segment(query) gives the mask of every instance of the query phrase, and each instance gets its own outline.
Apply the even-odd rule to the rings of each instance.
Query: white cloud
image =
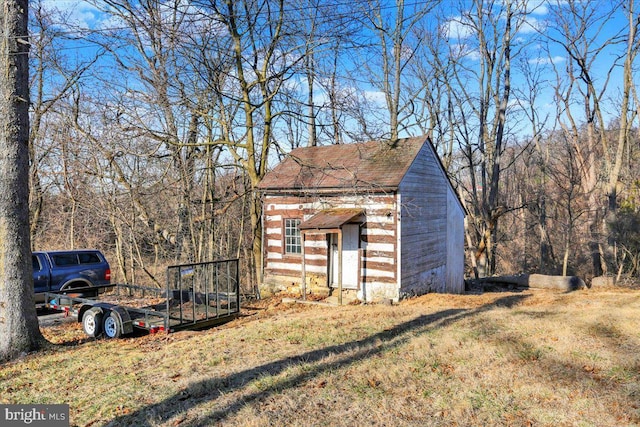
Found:
[[[518,32],[521,34],[529,34],[543,31],[546,26],[546,21],[541,21],[531,16],[527,16],[521,27],[520,27]]]
[[[539,15],[547,15],[549,12],[548,0],[529,0],[527,6],[527,10],[534,14]]]
[[[566,58],[561,56],[555,56],[550,58],[548,57],[541,57],[529,59],[528,62],[531,64],[545,65],[550,64],[558,64],[566,61]]]
[[[442,27],[442,31],[447,38],[451,40],[465,40],[473,37],[476,33],[474,27],[475,24],[467,17],[461,16],[456,16],[449,19]],[[538,15],[538,9],[534,9],[537,11],[522,17],[524,19],[518,29],[518,34],[530,34],[539,32],[543,32],[547,25],[547,22],[543,19],[539,19],[533,16],[534,13]]]
[[[470,37],[474,34],[473,28],[467,18],[461,16],[457,16],[448,20],[444,25],[443,29],[445,36],[449,39],[455,39],[462,40],[466,39]]]
[[[99,27],[104,19],[102,12],[99,9],[83,0],[42,0],[42,5],[46,10],[57,11],[62,16],[67,18],[69,24],[83,28],[94,28]]]
[[[364,94],[365,99],[370,102],[378,106],[382,107],[386,106],[386,100],[385,95],[383,92],[379,91],[365,91]]]
[[[478,60],[481,58],[480,53],[476,48],[472,48],[468,45],[464,43],[459,43],[455,44],[450,44],[450,51],[451,55],[455,58],[464,58],[472,60]]]

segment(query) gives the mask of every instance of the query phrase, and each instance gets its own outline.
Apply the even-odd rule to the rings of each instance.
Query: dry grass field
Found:
[[[611,426],[640,425],[640,291],[624,289],[589,290],[566,293],[549,291],[500,292],[477,295],[427,295],[392,306],[379,305],[328,307],[281,303],[279,299],[262,300],[245,309],[246,315],[221,327],[204,331],[139,336],[117,340],[86,339],[77,323],[66,323],[43,328],[46,337],[58,346],[0,366],[0,403],[69,403],[72,426],[268,426],[476,426],[487,425],[524,426]]]

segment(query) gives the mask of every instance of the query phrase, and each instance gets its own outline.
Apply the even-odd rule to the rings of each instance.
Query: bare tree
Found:
[[[28,144],[29,132],[29,87],[28,57],[29,47],[27,24],[28,20],[28,0],[6,0],[0,10],[0,23],[2,30],[0,48],[0,68],[3,74],[0,85],[1,94],[0,99],[0,169],[0,268],[0,360],[12,359],[24,352],[36,349],[43,345],[44,339],[39,330],[34,301],[29,229],[28,186],[29,172]]]
[[[126,27],[105,36],[101,42],[115,60],[118,72],[127,77],[123,81],[131,83],[118,87],[121,82],[106,82],[121,98],[114,97],[108,106],[117,110],[117,114],[110,114],[127,138],[135,137],[155,141],[157,145],[156,152],[165,153],[175,179],[177,200],[172,203],[177,223],[152,215],[151,210],[138,200],[134,205],[145,223],[160,239],[164,235],[170,235],[175,260],[195,261],[198,245],[195,223],[197,199],[194,193],[195,189],[196,160],[199,155],[198,140],[201,117],[198,103],[186,102],[182,82],[184,77],[179,50],[189,26],[194,23],[191,19],[189,6],[180,1],[166,2],[147,0],[141,2],[112,0],[106,0],[95,4],[124,23]],[[116,162],[122,159],[113,153],[103,153]],[[190,88],[188,95],[196,99],[197,88]],[[171,230],[163,234],[161,230]],[[115,101],[123,103],[117,106]]]
[[[410,120],[415,114],[415,105],[413,100],[422,88],[417,88],[416,92],[411,92],[406,84],[407,77],[406,73],[420,48],[421,38],[412,36],[419,22],[438,4],[440,0],[434,0],[410,6],[406,5],[404,0],[396,0],[391,7],[388,3],[375,0],[370,0],[360,5],[364,8],[362,15],[363,24],[375,34],[377,40],[361,50],[367,54],[362,62],[362,68],[367,71],[367,77],[373,86],[377,88],[384,96],[386,108],[388,130],[384,136],[392,141],[396,141],[401,133],[405,133],[410,124]]]
[[[617,222],[618,210],[618,188],[621,183],[621,178],[624,156],[628,146],[633,122],[638,119],[637,109],[632,107],[632,92],[635,88],[633,77],[633,68],[640,46],[640,39],[638,35],[638,28],[640,24],[640,16],[636,10],[634,0],[629,0],[621,5],[627,12],[627,23],[626,47],[624,59],[620,105],[620,113],[617,140],[613,148],[612,159],[608,163],[608,180],[606,191],[608,200],[607,209],[607,223],[609,228]],[[616,251],[616,233],[609,230],[607,251],[609,264],[614,265],[618,259]],[[617,270],[622,272],[622,263],[618,263]]]
[[[528,11],[525,3],[511,1],[499,2],[476,0],[470,10],[460,4],[460,17],[452,23],[460,30],[458,43],[450,45],[450,54],[455,59],[454,70],[456,107],[461,117],[457,133],[465,160],[465,189],[470,201],[470,240],[475,248],[475,254],[480,274],[493,274],[496,270],[495,258],[499,218],[516,207],[505,205],[501,199],[502,171],[511,164],[502,159],[510,129],[514,127],[517,120],[510,102],[512,94],[512,61],[519,53],[519,48],[513,39],[525,23]],[[475,67],[469,63],[478,61]]]
[[[522,204],[526,206],[529,214],[534,217],[535,228],[537,236],[537,257],[536,270],[543,274],[554,273],[556,261],[554,254],[554,247],[550,237],[549,228],[549,212],[552,212],[554,200],[549,193],[549,188],[551,153],[556,152],[543,140],[551,134],[545,131],[550,121],[549,113],[544,114],[539,111],[541,103],[538,101],[547,85],[545,80],[546,70],[546,58],[533,57],[525,52],[516,64],[520,71],[524,83],[521,88],[513,88],[516,100],[527,118],[529,128],[532,149],[527,151],[523,156],[522,162],[530,174],[523,184],[524,190],[518,194],[522,197]]]
[[[604,111],[613,72],[619,65],[619,59],[609,63],[609,67],[597,79],[596,74],[599,60],[609,53],[610,49],[624,40],[621,29],[619,33],[605,38],[603,29],[617,11],[618,3],[590,1],[584,2],[571,0],[555,3],[552,12],[555,24],[546,35],[552,43],[563,48],[567,56],[566,68],[553,64],[557,78],[556,89],[559,123],[574,148],[574,156],[582,177],[583,193],[588,195],[591,208],[589,229],[592,264],[592,273],[597,276],[607,271],[605,256],[607,241],[605,237],[607,233],[605,220],[607,209],[615,206],[616,190],[628,128],[628,105],[631,86],[630,79],[631,65],[633,61],[635,40],[633,13],[633,4],[631,4],[628,52],[618,57],[625,60],[622,104],[624,119],[624,125],[616,146],[611,146],[611,138],[606,129]],[[606,195],[601,194],[604,181],[608,181]],[[603,179],[600,167],[608,178]]]
[[[344,124],[341,119],[344,115],[344,101],[341,97],[338,80],[347,74],[337,61],[358,42],[353,41],[360,30],[353,4],[344,4],[340,2],[330,2],[319,0],[299,0],[287,4],[291,10],[290,19],[296,22],[300,30],[296,35],[301,39],[297,43],[301,50],[298,54],[303,57],[298,66],[301,77],[299,85],[290,85],[292,89],[288,97],[285,118],[290,125],[286,132],[275,131],[279,138],[285,138],[306,133],[306,146],[312,146],[329,143],[336,144],[343,142]],[[294,142],[289,145],[295,147],[301,146],[301,142]]]
[[[218,36],[228,42],[228,50],[216,49],[219,45],[210,45],[211,49],[233,66],[227,72],[228,79],[223,87],[210,85],[209,90],[216,90],[216,96],[220,98],[216,115],[221,133],[218,138],[204,143],[223,147],[246,176],[248,185],[247,202],[249,217],[249,226],[252,231],[252,256],[254,263],[255,281],[260,282],[261,278],[262,249],[261,200],[259,194],[254,191],[268,169],[270,154],[275,144],[274,136],[279,122],[285,113],[283,96],[286,92],[285,85],[294,75],[303,63],[307,49],[297,43],[306,38],[300,37],[302,25],[297,25],[296,19],[289,19],[296,8],[287,8],[284,1],[228,1],[223,2],[199,0],[201,18],[217,24]],[[217,63],[209,62],[212,67]]]
[[[71,61],[64,56],[64,44],[68,39],[64,32],[60,30],[65,24],[66,17],[47,9],[41,0],[33,2],[31,25],[33,34],[31,37],[30,64],[31,109],[29,143],[30,163],[30,223],[32,244],[36,243],[35,238],[40,229],[40,224],[47,188],[51,180],[50,177],[43,179],[45,165],[55,148],[51,145],[56,136],[51,134],[53,129],[59,129],[60,115],[64,116],[64,101],[78,84],[83,76],[101,56],[100,51],[95,55],[86,56],[77,62]]]
[[[431,19],[425,19],[416,26],[413,36],[422,39],[422,44],[410,66],[412,75],[417,82],[413,84],[410,79],[407,84],[417,86],[412,91],[417,94],[413,100],[415,111],[414,116],[418,127],[422,133],[430,136],[440,155],[446,170],[451,173],[451,177],[455,179],[455,174],[453,169],[454,151],[457,147],[457,133],[462,114],[456,107],[458,105],[455,94],[455,78],[453,72],[455,57],[451,55],[447,48],[449,41],[444,30],[446,18],[436,13]]]

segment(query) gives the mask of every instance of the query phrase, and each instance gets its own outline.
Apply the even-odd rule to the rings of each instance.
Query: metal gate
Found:
[[[194,324],[204,327],[228,320],[227,317],[239,315],[240,305],[239,261],[235,259],[169,266],[167,270],[167,312],[169,316],[170,328],[174,330],[182,328],[193,328]]]

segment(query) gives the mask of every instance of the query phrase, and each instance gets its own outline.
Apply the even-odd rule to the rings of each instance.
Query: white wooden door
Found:
[[[358,289],[359,243],[359,224],[345,224],[342,228],[342,287],[345,289]],[[338,287],[338,256],[337,235],[332,235],[331,256],[331,274],[333,287]]]

